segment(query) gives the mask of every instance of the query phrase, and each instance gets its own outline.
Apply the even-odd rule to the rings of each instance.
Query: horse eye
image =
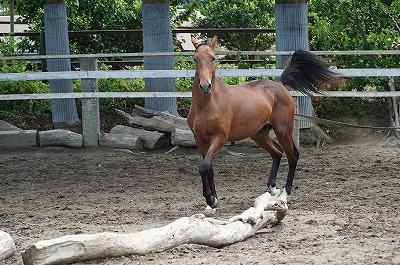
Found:
[[[213,56],[212,61],[215,61],[217,59],[214,57]]]

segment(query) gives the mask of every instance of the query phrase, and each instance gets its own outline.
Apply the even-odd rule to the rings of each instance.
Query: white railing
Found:
[[[133,78],[194,77],[194,70],[115,70],[105,71],[101,70],[91,71],[81,69],[81,71],[39,72],[9,73],[0,73],[0,81],[35,80],[73,79],[92,80],[102,78]],[[69,98],[82,99],[113,98],[138,98],[161,97],[191,97],[191,92],[96,92],[64,93],[28,94],[0,94],[0,101],[5,100],[51,99]],[[97,58],[159,56],[189,56],[193,54],[192,52],[162,52],[158,53],[131,53],[97,54],[57,55],[27,56],[11,57],[0,57],[1,60],[33,60],[77,58],[81,61],[85,61],[86,69],[96,69],[97,62]],[[234,77],[276,77],[281,75],[282,69],[217,69],[217,76]],[[383,76],[389,77],[400,76],[400,68],[389,68],[384,69],[331,69],[344,77],[360,77]],[[322,95],[316,96],[348,97],[400,97],[400,91],[373,92],[329,91]],[[321,55],[399,55],[400,51],[388,51],[313,51],[314,54]],[[216,52],[217,55],[235,54],[236,55],[269,55],[273,56],[284,55],[290,55],[294,52],[264,51],[239,51],[237,52]],[[94,131],[82,130],[89,134],[85,137],[97,139],[98,132]],[[301,96],[301,92],[291,91],[294,97]],[[82,115],[82,127],[85,127],[85,115]],[[82,86],[86,84],[90,84],[90,82],[82,82]],[[89,115],[91,119],[97,119],[100,117],[94,117]],[[83,87],[81,91],[88,91]],[[99,111],[92,112],[98,115]]]

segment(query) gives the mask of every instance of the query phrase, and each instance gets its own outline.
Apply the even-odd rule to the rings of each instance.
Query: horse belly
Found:
[[[236,141],[245,139],[254,135],[255,134],[268,123],[271,111],[270,112],[270,107],[264,104],[258,104],[255,101],[252,107],[243,108],[241,112],[238,112],[232,120],[231,127],[228,139],[228,141]]]

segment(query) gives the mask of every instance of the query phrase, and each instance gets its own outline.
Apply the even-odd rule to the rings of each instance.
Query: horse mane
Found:
[[[208,39],[205,38],[205,39],[198,40],[197,42],[196,51],[197,49],[197,48],[201,46],[206,45],[209,43]]]
[[[303,50],[299,50],[294,52],[292,57],[290,63],[283,72],[280,78],[280,82],[287,86],[299,91],[305,95],[309,97],[314,93],[321,94],[316,87],[324,83],[332,84],[339,84],[341,81],[338,74],[328,69],[328,65],[324,62],[320,60],[312,53],[308,51]]]

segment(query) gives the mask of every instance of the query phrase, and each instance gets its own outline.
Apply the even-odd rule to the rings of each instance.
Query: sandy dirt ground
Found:
[[[371,135],[354,141],[353,136],[322,147],[302,147],[293,193],[289,200],[289,212],[281,225],[265,229],[245,241],[218,249],[199,245],[184,245],[162,253],[78,262],[80,264],[285,264],[400,264],[400,141]],[[21,253],[35,242],[71,234],[107,232],[129,233],[165,225],[179,218],[203,212],[205,203],[201,193],[201,181],[197,171],[200,160],[197,150],[181,148],[167,155],[164,151],[125,153],[108,148],[82,149],[72,149],[57,147],[1,150],[0,159],[0,229],[11,234],[17,246],[17,254],[2,263],[22,265]],[[226,147],[214,162],[216,184],[220,205],[215,216],[219,218],[229,218],[252,206],[255,198],[266,191],[266,178],[271,165],[270,157],[259,148]],[[279,173],[278,185],[283,187],[288,165],[284,156]]]

